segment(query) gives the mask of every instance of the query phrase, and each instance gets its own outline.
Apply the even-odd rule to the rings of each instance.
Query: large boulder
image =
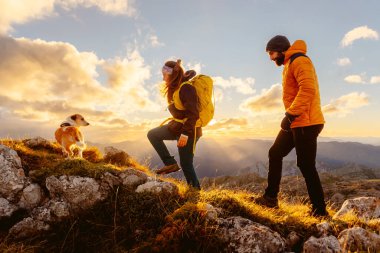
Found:
[[[303,252],[304,253],[318,253],[322,252],[327,253],[340,253],[341,249],[340,244],[337,238],[331,235],[329,236],[318,238],[314,238],[316,237],[312,236],[304,243]]]
[[[356,227],[352,228],[346,229],[339,234],[338,239],[342,248],[345,252],[349,251],[354,252],[380,252],[380,235],[366,230],[360,227]]]
[[[74,176],[68,176],[64,175],[59,177],[51,176],[46,179],[46,187],[48,190],[52,199],[57,198],[62,198],[65,202],[69,203],[72,209],[76,211],[79,210],[83,210],[92,207],[96,203],[103,200],[107,197],[109,192],[108,188],[102,187],[100,185],[94,178]]]
[[[350,212],[352,212],[356,214],[358,218],[369,219],[375,219],[380,218],[380,199],[375,197],[358,197],[360,198],[350,199],[346,200],[343,204],[340,210],[334,215],[334,219],[338,219]]]
[[[9,200],[14,200],[17,195],[24,187],[25,181],[26,181],[24,172],[22,168],[21,161],[20,157],[17,154],[17,152],[5,146],[0,144],[0,196]]]
[[[225,250],[227,252],[237,252],[242,253],[247,252],[269,252],[267,253],[284,252],[285,250],[285,240],[276,232],[267,227],[244,218],[240,217],[230,217],[226,219],[218,219],[219,228],[221,232],[224,236],[224,240],[229,243]]]

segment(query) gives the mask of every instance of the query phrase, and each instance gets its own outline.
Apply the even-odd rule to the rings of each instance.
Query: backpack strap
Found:
[[[290,59],[290,63],[288,64],[291,64],[296,58],[301,57],[307,57],[308,59],[308,56],[302,53],[296,53],[292,55],[291,55]]]

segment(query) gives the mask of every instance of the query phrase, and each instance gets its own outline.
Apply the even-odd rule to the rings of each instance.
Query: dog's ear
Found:
[[[73,114],[75,115],[70,116],[71,119],[75,121],[77,117],[77,114]]]

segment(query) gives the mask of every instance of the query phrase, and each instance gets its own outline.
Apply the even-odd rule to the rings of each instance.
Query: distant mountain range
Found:
[[[229,139],[217,140],[209,138],[201,138],[197,146],[194,163],[199,177],[213,177],[225,175],[239,175],[253,172],[264,177],[267,173],[268,161],[268,151],[274,141],[268,140],[246,139]],[[380,146],[351,142],[326,141],[328,142],[318,142],[317,165],[318,170],[322,172],[339,171],[343,171],[347,168],[356,168],[380,171]],[[117,148],[122,149],[142,163],[148,163],[152,168],[162,166],[161,162],[150,143],[146,140],[140,141],[129,141],[111,144]],[[296,156],[294,150],[284,159],[284,168],[283,175],[297,175],[299,171],[296,165]],[[179,162],[175,141],[167,142],[169,149]],[[103,148],[105,145],[94,144]]]

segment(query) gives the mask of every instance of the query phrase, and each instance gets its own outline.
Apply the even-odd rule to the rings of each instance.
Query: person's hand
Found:
[[[281,129],[286,132],[292,131],[291,130],[291,123],[295,120],[297,116],[292,115],[286,112],[285,115],[285,116],[281,122]]]
[[[188,140],[188,136],[184,135],[185,134],[181,134],[180,138],[179,138],[177,143],[177,147],[182,147],[186,146]]]

